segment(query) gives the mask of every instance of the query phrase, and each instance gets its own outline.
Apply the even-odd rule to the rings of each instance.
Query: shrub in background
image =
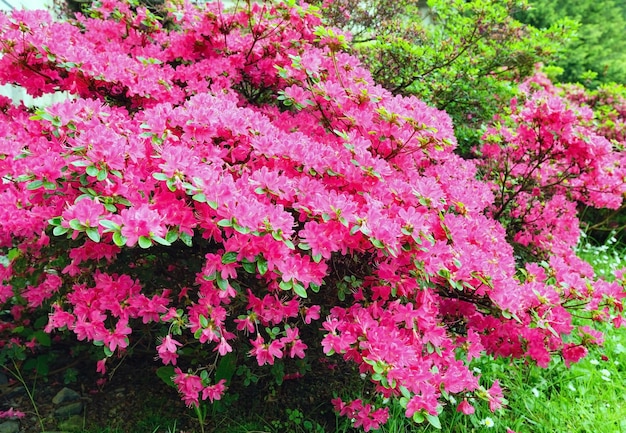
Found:
[[[416,98],[396,96],[376,84],[356,58],[346,53],[347,40],[338,30],[323,26],[315,7],[251,2],[230,13],[219,4],[166,3],[158,18],[138,4],[102,1],[87,16],[56,23],[44,12],[18,12],[0,16],[0,80],[23,86],[32,95],[67,89],[73,99],[34,111],[3,101],[0,139],[2,282],[0,300],[11,313],[1,328],[8,337],[42,311],[50,312],[45,332],[64,331],[102,348],[98,370],[104,373],[112,356],[127,350],[142,327],[157,323],[162,331],[155,351],[165,365],[175,365],[173,380],[188,406],[221,399],[228,383],[218,372],[220,359],[237,353],[239,362],[270,366],[289,358],[305,358],[311,345],[356,365],[375,387],[376,395],[333,400],[337,411],[365,430],[375,429],[388,419],[387,398],[398,399],[407,417],[439,426],[438,414],[456,393],[463,396],[457,410],[469,414],[481,399],[494,411],[505,402],[498,382],[482,386],[467,364],[484,353],[531,358],[543,366],[555,355],[573,363],[585,355],[588,346],[602,343],[602,333],[572,323],[570,308],[584,309],[595,319],[620,321],[624,279],[606,283],[568,254],[571,243],[543,242],[526,259],[549,258],[519,269],[506,229],[515,217],[491,175],[486,183],[476,179],[477,164],[457,157],[450,117]],[[544,213],[548,221],[532,230],[553,230],[561,215]],[[519,140],[538,165],[537,142]],[[5,338],[4,350],[37,342]],[[509,179],[502,184],[508,194],[521,197]],[[194,357],[183,356],[190,347],[199,347]],[[589,180],[581,172],[575,182]]]
[[[552,20],[550,24],[541,29],[520,22],[514,18],[529,7],[528,2],[515,0],[500,1],[494,0],[448,1],[440,0],[370,1],[337,0],[325,3],[324,13],[332,23],[354,34],[353,48],[370,69],[375,80],[396,94],[413,95],[434,106],[447,112],[453,120],[460,153],[467,156],[482,134],[480,128],[502,109],[515,94],[519,83],[534,73],[536,63],[550,63],[562,52],[564,45],[572,36],[576,26],[572,20],[565,18]]]

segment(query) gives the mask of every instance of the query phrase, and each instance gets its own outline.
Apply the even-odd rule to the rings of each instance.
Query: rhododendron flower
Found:
[[[182,396],[183,400],[187,406],[198,406],[199,402],[199,393],[204,389],[201,378],[193,374],[185,374],[178,368],[176,368],[173,380]]]
[[[499,384],[498,380],[495,380],[490,389],[487,391],[490,410],[493,412],[502,407],[504,400],[502,390]]]
[[[73,220],[77,220],[82,225],[86,227],[98,227],[101,216],[105,214],[105,209],[103,205],[96,201],[88,199],[82,199],[67,208],[62,214],[64,227],[70,227],[69,222]]]
[[[3,411],[0,411],[0,419],[20,419],[24,417],[25,413],[22,412],[11,407],[7,410]]]
[[[466,400],[468,399],[463,399],[459,404],[457,407],[457,412],[460,412],[466,415],[470,415],[474,413],[475,412],[475,408]]]
[[[176,365],[178,356],[177,351],[177,347],[183,346],[181,345],[183,344],[172,338],[170,334],[167,334],[162,340],[161,344],[157,346],[157,351],[159,356],[166,366],[168,364]]]
[[[306,309],[304,320],[305,324],[309,324],[314,320],[318,320],[320,317],[320,312],[321,308],[319,305],[315,305]]]
[[[274,340],[267,344],[259,334],[255,340],[249,340],[253,347],[253,349],[248,353],[255,356],[259,366],[267,364],[272,365],[274,364],[275,358],[282,358],[283,354],[282,350],[284,346],[282,342],[278,340]]]
[[[571,343],[567,343],[562,350],[563,359],[567,367],[570,367],[572,363],[576,363],[577,362],[588,354],[588,350],[584,346]]]
[[[164,237],[166,233],[166,229],[163,224],[163,220],[159,213],[145,204],[135,208],[125,209],[120,213],[119,223],[122,225],[121,233],[126,239],[126,245],[130,247],[134,246],[140,237],[150,238],[154,236]]]
[[[123,349],[128,347],[129,342],[128,335],[132,333],[132,329],[128,325],[127,320],[121,319],[116,323],[115,330],[110,332],[104,339],[104,343],[108,346],[111,351],[114,351],[118,348]]]
[[[208,400],[212,403],[217,400],[220,400],[226,389],[225,384],[227,380],[223,379],[216,384],[207,386],[202,389],[202,400]]]

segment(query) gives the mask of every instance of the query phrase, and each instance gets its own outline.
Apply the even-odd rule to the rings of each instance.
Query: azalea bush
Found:
[[[586,125],[592,128],[596,133],[605,137],[610,140],[613,147],[619,152],[624,152],[626,140],[626,89],[623,85],[615,84],[601,86],[594,90],[589,90],[580,85],[562,85],[555,89],[560,94],[573,104],[586,106],[593,110],[594,114],[592,119],[587,120]],[[588,205],[582,212],[582,219],[589,235],[601,243],[606,243],[614,234],[619,238],[623,237],[623,231],[626,226],[626,208],[623,200],[621,206],[605,209],[598,209]]]
[[[2,282],[0,300],[5,305],[3,350],[54,342],[58,336],[70,334],[101,349],[97,370],[104,374],[115,356],[130,350],[134,339],[148,327],[155,340],[154,354],[173,369],[173,381],[188,406],[221,399],[229,383],[220,370],[220,360],[235,356],[238,364],[275,365],[287,359],[305,359],[313,348],[352,364],[372,385],[374,393],[334,399],[334,408],[366,432],[386,423],[390,399],[398,401],[407,417],[439,426],[438,415],[447,404],[468,415],[481,403],[496,411],[505,402],[499,382],[482,383],[467,365],[485,353],[531,359],[544,366],[554,355],[575,363],[592,346],[602,344],[602,334],[591,327],[572,323],[572,312],[584,311],[595,320],[621,320],[624,277],[610,283],[599,279],[571,254],[576,225],[563,242],[539,242],[562,220],[559,212],[544,212],[529,241],[511,236],[513,221],[533,222],[517,214],[511,202],[521,205],[526,189],[516,187],[528,165],[543,163],[541,145],[521,138],[514,145],[528,150],[526,158],[484,145],[482,152],[496,163],[515,166],[507,176],[498,177],[490,162],[465,161],[454,153],[456,143],[449,116],[414,97],[395,96],[376,83],[355,57],[347,53],[349,37],[323,24],[317,9],[304,5],[251,2],[229,13],[219,2],[198,6],[180,2],[165,3],[158,16],[134,3],[102,1],[86,14],[59,23],[45,13],[17,11],[0,17],[0,80],[24,87],[33,96],[64,90],[72,96],[65,101],[34,110],[2,101],[0,137]],[[623,192],[614,188],[601,191],[598,206],[615,205]],[[550,207],[560,194],[531,176]],[[567,180],[585,184],[591,177],[577,171]],[[536,246],[520,259],[514,243]],[[491,135],[503,134],[502,144],[515,135],[502,129]],[[531,111],[544,106],[530,98]],[[578,192],[568,200],[587,198]]]
[[[506,225],[510,240],[531,250],[535,256],[543,252],[545,257],[560,254],[571,254],[580,237],[580,225],[577,214],[577,205],[617,212],[623,208],[623,198],[626,193],[626,160],[620,135],[621,122],[614,122],[600,112],[596,115],[587,102],[592,100],[582,88],[562,89],[554,85],[540,72],[520,86],[520,98],[514,98],[506,116],[499,116],[495,125],[487,130],[477,154],[480,158],[479,165],[486,179],[491,183],[496,197],[491,212],[494,217]]]

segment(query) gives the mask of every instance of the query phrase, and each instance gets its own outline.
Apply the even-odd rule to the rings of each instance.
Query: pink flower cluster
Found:
[[[45,13],[18,11],[0,17],[0,82],[19,84],[34,96],[63,89],[73,97],[34,112],[4,100],[0,113],[0,245],[6,258],[0,265],[0,299],[13,308],[14,323],[2,324],[3,332],[18,324],[23,309],[51,308],[46,331],[68,331],[103,348],[102,372],[107,358],[127,348],[138,326],[157,323],[167,328],[156,349],[162,363],[176,365],[174,381],[188,406],[222,398],[227,381],[211,378],[211,366],[191,365],[180,349],[189,345],[205,345],[216,358],[237,350],[264,366],[289,358],[303,358],[314,343],[328,355],[342,356],[373,382],[380,397],[398,398],[408,416],[437,416],[449,394],[477,395],[495,411],[503,402],[497,382],[487,391],[469,369],[469,362],[486,352],[503,356],[528,357],[545,366],[555,354],[573,363],[602,340],[590,329],[575,330],[570,310],[578,307],[597,320],[621,318],[624,281],[612,283],[601,280],[571,252],[578,236],[575,200],[601,206],[620,206],[623,192],[623,156],[613,150],[607,140],[579,125],[590,114],[528,84],[525,103],[513,106],[509,122],[487,134],[479,162],[463,160],[454,153],[455,141],[449,116],[414,98],[395,96],[375,84],[356,58],[345,52],[346,36],[322,26],[319,17],[304,7],[252,2],[249,9],[225,13],[219,4],[166,3],[171,25],[165,27],[149,10],[110,1],[72,22],[53,21]],[[388,409],[358,400],[348,403],[336,400],[335,408],[368,431],[385,423]],[[513,244],[527,246],[537,260],[517,264]],[[465,403],[459,411],[472,413]]]

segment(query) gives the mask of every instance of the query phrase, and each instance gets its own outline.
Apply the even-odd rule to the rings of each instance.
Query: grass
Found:
[[[509,402],[508,408],[492,414],[485,404],[476,404],[476,413],[468,416],[457,413],[454,404],[447,406],[440,416],[442,431],[428,425],[415,425],[406,419],[399,404],[390,406],[391,417],[380,433],[428,433],[439,432],[452,433],[507,432],[508,428],[518,433],[626,433],[626,334],[607,325],[604,330],[606,339],[603,347],[594,350],[582,361],[568,368],[559,360],[554,360],[545,370],[520,360],[488,359],[475,360],[472,365],[486,386],[498,379]],[[335,426],[324,428],[301,410],[285,408],[285,416],[280,420],[262,419],[251,414],[244,416],[234,411],[216,415],[209,424],[207,430],[216,433],[347,433],[351,432],[346,420],[339,418]],[[604,245],[594,245],[585,238],[579,247],[579,255],[593,266],[598,274],[606,278],[617,269],[626,266],[626,245],[621,244],[615,236],[610,236]],[[158,420],[164,428],[145,429],[140,432],[157,433],[179,433],[174,421]],[[88,433],[122,433],[115,430],[88,431]]]

